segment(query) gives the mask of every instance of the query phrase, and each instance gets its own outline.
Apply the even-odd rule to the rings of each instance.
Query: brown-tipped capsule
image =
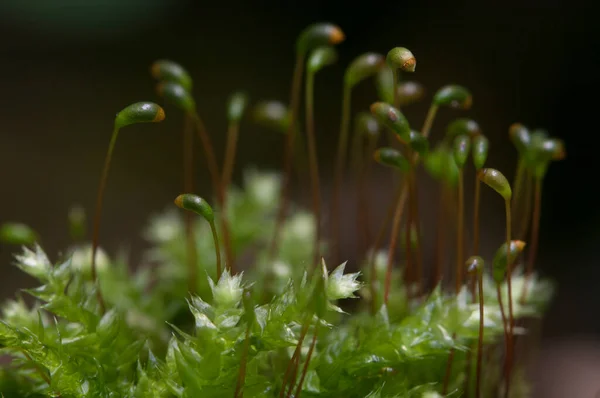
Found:
[[[165,118],[164,110],[157,104],[150,102],[137,102],[126,107],[118,113],[115,119],[115,127],[118,129],[132,124],[152,122],[153,123],[163,121]]]
[[[416,59],[410,50],[406,48],[402,47],[396,47],[391,50],[387,53],[386,61],[389,67],[393,70],[399,69],[405,72],[414,72],[416,67]]]
[[[467,118],[460,118],[455,120],[449,124],[447,129],[446,136],[448,140],[454,140],[457,136],[461,135],[465,135],[472,138],[476,136],[481,134],[481,129],[477,122],[471,119]]]
[[[519,153],[522,154],[526,152],[531,145],[531,137],[529,131],[527,127],[520,123],[515,123],[510,126],[509,131],[509,137],[511,141],[516,148]]]
[[[254,122],[261,125],[275,130],[282,133],[286,133],[289,125],[290,111],[282,102],[273,100],[268,101],[261,101],[254,106],[252,113],[252,118]]]
[[[485,136],[481,134],[473,138],[472,152],[473,162],[474,166],[476,170],[480,170],[484,165],[487,159],[489,148],[489,140]]]
[[[376,102],[371,105],[370,110],[373,115],[382,123],[390,128],[400,139],[406,143],[410,142],[410,127],[406,118],[399,110],[387,103],[381,102]]]
[[[548,148],[552,150],[552,160],[558,161],[561,160],[565,159],[566,155],[566,151],[565,146],[563,141],[559,139],[549,139],[550,142],[546,144]]]
[[[309,26],[302,31],[297,39],[296,48],[297,54],[300,56],[305,56],[310,51],[318,46],[327,45],[335,45],[340,43],[345,39],[345,35],[339,26],[329,23],[316,23]]]
[[[373,52],[369,52],[356,57],[350,64],[345,71],[344,82],[347,87],[351,88],[362,81],[378,72],[386,64],[383,55]]]
[[[180,194],[173,202],[180,208],[191,211],[201,216],[211,224],[214,220],[214,215],[212,207],[202,198],[196,195],[192,194]]]
[[[470,150],[470,145],[471,141],[469,136],[462,134],[464,135],[459,135],[454,139],[453,146],[453,157],[456,164],[459,168],[463,168],[466,163]]]
[[[180,85],[189,91],[192,89],[193,82],[188,72],[179,64],[170,60],[162,59],[154,62],[151,67],[151,75],[156,79],[162,81],[171,81]]]
[[[472,104],[472,95],[466,88],[458,85],[447,85],[438,90],[434,96],[433,103],[438,106],[448,106],[452,108],[468,110]]]
[[[479,256],[471,256],[465,263],[467,269],[467,273],[472,275],[476,275],[479,276],[483,274],[485,266],[485,263],[483,259]]]
[[[421,156],[425,156],[429,149],[429,144],[428,139],[419,132],[411,129],[410,134],[409,145],[411,149],[418,153]]]
[[[480,170],[477,174],[480,181],[481,181],[493,189],[505,199],[503,200],[510,200],[512,196],[512,190],[508,181],[504,175],[499,171],[495,169],[490,168],[486,168]]]
[[[355,132],[362,135],[375,138],[379,136],[381,129],[381,125],[375,117],[369,113],[363,111],[358,113],[355,117]]]
[[[156,87],[157,94],[162,97],[167,101],[185,112],[195,112],[195,102],[190,93],[182,86],[176,83],[172,82],[160,82]]]
[[[405,106],[419,101],[424,97],[425,91],[423,87],[420,83],[413,81],[403,81],[398,84],[397,89],[399,102],[400,106]]]
[[[493,260],[493,278],[495,282],[499,284],[504,280],[509,263],[513,265],[517,258],[522,252],[526,244],[524,241],[518,240],[512,240],[510,243],[510,250],[507,250],[507,246],[506,242],[497,250]],[[508,254],[509,258],[506,258]]]
[[[403,172],[406,172],[410,170],[410,163],[400,152],[393,148],[389,147],[383,147],[378,149],[374,152],[373,159],[382,165],[395,168]]]
[[[307,68],[309,72],[313,73],[317,72],[323,68],[336,62],[337,60],[337,52],[333,47],[329,46],[320,46],[313,50],[310,54],[309,58],[307,62]]]

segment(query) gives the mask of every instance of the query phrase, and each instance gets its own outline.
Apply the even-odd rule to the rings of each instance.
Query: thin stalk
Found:
[[[524,240],[527,235],[530,224],[531,217],[531,213],[533,201],[533,184],[534,186],[533,177],[528,169],[526,172],[525,191],[523,201],[525,201],[523,213],[520,218],[520,227],[516,239]],[[519,219],[515,217],[515,221]]]
[[[522,214],[518,211],[517,212],[517,207],[521,206],[521,198],[523,186],[524,181],[526,172],[526,162],[521,155],[518,160],[517,167],[513,184],[514,188],[514,200],[512,204],[513,216],[517,217]]]
[[[474,202],[473,225],[473,234],[474,232],[473,240],[473,244],[472,255],[479,255],[480,221],[480,205],[481,187],[481,183],[478,177],[475,175],[475,184]]]
[[[224,162],[222,176],[222,184],[224,188],[226,199],[227,196],[232,177],[235,162],[238,138],[239,134],[239,122],[233,122],[228,125],[227,140],[226,149]]]
[[[358,198],[357,203],[357,247],[358,253],[357,258],[360,258],[367,250],[367,244],[371,241],[370,218],[369,206],[366,188],[368,179],[367,178],[371,163],[368,160],[370,155],[374,150],[375,143],[373,139],[369,139],[366,146],[363,145],[363,136],[357,133],[354,137],[352,147],[352,162],[357,178],[357,194]]]
[[[438,218],[436,239],[435,262],[435,277],[434,281],[436,286],[441,282],[443,274],[444,257],[443,254],[445,247],[446,236],[445,232],[447,221],[447,213],[446,204],[448,200],[449,188],[445,182],[441,182],[441,192],[439,197],[438,212]]]
[[[523,304],[526,298],[531,276],[535,263],[539,241],[539,227],[541,215],[541,207],[542,185],[542,178],[535,178],[534,209],[532,223],[531,244],[527,264],[525,279],[521,294],[520,300]]]
[[[351,101],[351,87],[344,83],[342,103],[342,110],[340,130],[340,135],[337,149],[336,162],[334,170],[333,191],[332,196],[331,213],[332,217],[331,222],[331,244],[333,247],[333,260],[336,265],[341,258],[340,235],[340,204],[341,188],[346,157],[347,148],[350,123]]]
[[[463,284],[464,252],[464,169],[460,167],[458,175],[458,201],[457,230],[456,253],[456,294],[458,295]]]
[[[455,353],[455,349],[453,347],[450,351],[446,367],[444,379],[442,391],[442,395],[446,395],[448,390],[449,382],[451,374],[452,366],[453,361]],[[454,333],[452,337],[453,339],[456,337]]]
[[[320,229],[321,223],[321,200],[319,174],[315,135],[314,120],[314,73],[308,73],[306,78],[305,97],[306,101],[305,105],[306,109],[306,125],[308,144],[309,162],[312,190],[313,211],[315,218],[315,229],[313,253],[313,267],[316,268],[319,262],[320,252],[319,247],[321,239]]]
[[[390,238],[390,243],[388,249],[388,254],[386,274],[384,296],[384,302],[387,306],[388,303],[390,287],[391,287],[391,282],[393,263],[396,245],[400,224],[407,198],[408,189],[406,189],[409,180],[405,179],[402,185],[403,188],[395,209]]]
[[[484,308],[483,285],[483,276],[481,273],[478,277],[479,306],[480,311],[479,332],[477,352],[476,379],[476,398],[480,398],[481,373],[482,365],[483,344],[484,328]]]
[[[509,261],[510,257],[511,228],[511,203],[510,199],[505,201],[506,223],[506,229],[507,251],[507,280],[509,307],[509,321],[511,341],[512,342],[514,324],[512,296],[512,263],[513,262]],[[511,355],[513,348],[511,342]]]
[[[300,334],[299,339],[294,352],[289,362],[283,377],[281,389],[279,394],[279,398],[283,398],[288,381],[292,382],[291,383],[290,394],[293,387],[294,382],[295,378],[295,372],[293,370],[300,354],[302,344],[307,333],[310,325],[310,317],[307,317],[307,321],[305,321]],[[291,378],[293,372],[294,374]]]
[[[319,325],[317,320],[314,332],[310,347],[304,364],[300,379],[297,386],[294,396],[294,398],[299,398],[301,394],[302,390],[303,383],[305,379],[310,361],[316,344],[318,332],[318,327]]]
[[[234,398],[243,398],[244,392],[243,390],[245,382],[246,370],[249,343],[250,331],[250,322],[246,329],[245,335],[245,339],[243,348],[241,361],[240,368],[236,385],[236,389],[234,394]]]
[[[97,279],[96,258],[99,236],[99,232],[102,208],[104,192],[105,191],[112,155],[119,131],[118,127],[115,127],[112,134],[105,160],[104,166],[99,185],[94,219],[92,241],[91,275],[93,283],[96,285],[96,295],[100,308],[102,315],[105,311],[105,302]]]
[[[439,108],[436,104],[431,104],[426,117],[421,133],[426,137],[428,137],[436,115]]]
[[[220,248],[219,244],[218,237],[214,221],[210,221],[212,222],[209,222],[214,243],[215,247],[216,263],[217,276],[217,280],[219,279],[222,273],[221,257]],[[230,270],[231,272],[231,267]]]
[[[416,260],[417,266],[416,268],[417,272],[416,278],[417,280],[417,296],[421,295],[423,291],[424,278],[423,267],[423,260],[421,246],[421,236],[420,221],[418,216],[419,212],[418,202],[418,194],[417,181],[415,173],[413,172],[412,178],[411,182],[412,186],[413,197],[412,206],[413,217],[412,217],[416,235],[415,240],[415,249],[417,261]]]
[[[509,350],[510,338],[510,331],[509,327],[502,302],[501,284],[497,284],[496,287],[497,293],[497,297],[503,323],[505,339],[505,391],[507,395],[508,393],[510,382],[509,361],[508,363],[510,348]]]
[[[370,274],[372,275],[370,288],[372,296],[372,312],[374,315],[377,311],[376,294],[376,263],[375,265],[376,256],[382,244],[389,221],[392,219],[395,208],[394,204],[405,194],[405,192],[400,185],[394,195],[394,200],[389,203],[386,214],[380,227],[377,233],[369,260]]]
[[[283,176],[280,195],[280,200],[276,217],[273,235],[271,242],[269,254],[270,259],[273,259],[277,253],[278,245],[282,227],[286,217],[289,203],[292,167],[294,155],[295,130],[300,98],[300,89],[304,66],[304,55],[298,54],[295,62],[295,66],[293,74],[290,107],[290,116],[284,153],[284,157]]]
[[[197,289],[197,252],[194,227],[194,218],[192,212],[185,212],[184,217],[186,236],[186,248],[188,272],[188,288],[191,293],[196,293]],[[184,192],[190,193],[194,192],[194,181],[193,138],[193,130],[191,121],[189,115],[184,115],[183,144]]]
[[[473,244],[472,255],[479,255],[480,221],[479,219],[480,215],[480,205],[481,187],[481,183],[479,179],[476,174],[474,183],[475,187],[474,200],[473,225]],[[473,280],[471,284],[471,294],[474,299],[476,297],[475,292],[475,280]]]
[[[411,181],[413,172],[412,167],[409,173],[404,177],[407,179],[408,193],[408,205],[407,218],[405,224],[405,235],[404,239],[405,251],[405,266],[404,279],[407,285],[410,286],[414,280],[414,274],[412,253],[411,230],[413,220],[412,218],[413,214],[412,210],[413,198],[413,194],[412,185]]]
[[[227,266],[232,275],[234,271],[233,256],[226,212],[225,194],[220,175],[219,168],[211,141],[204,124],[197,112],[193,112],[190,116],[192,117],[196,128],[196,131],[202,143],[207,161],[207,165],[211,176],[212,184],[216,192],[217,199],[221,213],[219,218],[221,230],[223,235]],[[217,277],[221,277],[219,273]]]

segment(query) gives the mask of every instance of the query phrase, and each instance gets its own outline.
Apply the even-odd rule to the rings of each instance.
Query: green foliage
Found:
[[[99,281],[109,310],[101,315],[90,276],[90,250],[86,243],[75,246],[67,258],[52,263],[40,247],[26,248],[16,258],[16,266],[39,281],[40,286],[25,291],[36,299],[31,307],[20,297],[4,304],[0,324],[0,347],[12,360],[0,373],[0,389],[5,396],[104,397],[233,397],[240,366],[247,328],[249,339],[244,390],[246,397],[275,397],[282,387],[285,370],[305,324],[309,325],[307,336],[312,336],[318,323],[319,337],[302,386],[304,397],[427,397],[439,390],[450,349],[456,350],[450,391],[462,389],[467,349],[478,339],[478,306],[470,301],[466,289],[457,296],[444,294],[439,287],[423,300],[411,300],[396,268],[389,307],[382,306],[374,316],[369,313],[368,295],[359,273],[345,274],[345,264],[308,275],[301,265],[309,262],[313,232],[312,216],[299,209],[286,221],[281,248],[274,264],[265,264],[234,276],[226,271],[216,280],[212,240],[207,224],[199,221],[195,224],[200,266],[198,295],[187,295],[183,214],[170,210],[153,218],[146,235],[154,247],[146,255],[156,268],[141,268],[130,274],[123,259],[111,259],[101,251],[98,260]],[[254,251],[258,259],[267,258],[259,247],[268,240],[279,181],[277,175],[248,172],[245,190],[231,189],[230,212],[235,253]],[[493,345],[502,334],[502,322],[492,279],[485,275],[485,342]],[[550,285],[534,281],[524,304],[513,300],[515,318],[540,314],[551,293]],[[502,368],[491,362],[484,367],[489,392]],[[386,259],[382,254],[376,262],[376,283],[383,283]],[[242,305],[243,292],[250,287],[254,304]],[[311,338],[303,340],[301,365],[305,361]],[[350,311],[345,299],[356,297],[363,296]],[[524,278],[514,275],[513,289],[519,290]],[[504,303],[509,298],[503,283]],[[365,284],[371,283],[367,269]]]

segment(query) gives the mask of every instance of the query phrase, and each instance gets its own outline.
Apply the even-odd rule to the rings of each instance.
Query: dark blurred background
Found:
[[[55,0],[2,0],[0,10],[0,221],[23,221],[39,231],[49,255],[55,255],[68,244],[66,213],[75,202],[92,211],[100,170],[116,112],[133,101],[156,99],[148,67],[156,58],[170,58],[183,64],[192,74],[199,108],[221,154],[224,147],[226,98],[236,89],[248,90],[252,100],[272,98],[288,101],[296,35],[309,23],[327,20],[341,25],[348,39],[339,46],[339,64],[318,74],[316,91],[318,143],[325,187],[328,183],[339,126],[342,74],[345,67],[356,55],[369,50],[385,53],[396,45],[410,47],[418,61],[416,74],[409,76],[428,87],[428,100],[405,109],[409,119],[422,124],[432,92],[451,81],[471,88],[475,103],[468,115],[477,119],[494,146],[489,164],[513,176],[516,154],[506,138],[509,124],[517,121],[532,127],[543,127],[566,142],[567,160],[552,165],[544,190],[540,261],[542,272],[558,282],[558,294],[544,323],[538,397],[591,396],[600,387],[592,376],[599,371],[600,355],[594,346],[600,337],[597,246],[599,213],[595,193],[597,169],[595,165],[598,74],[597,70],[598,26],[589,4],[573,1],[566,5],[556,1],[504,1],[496,7],[475,1],[366,2],[278,1],[239,1],[216,2],[165,0]],[[149,214],[163,210],[181,190],[181,118],[177,111],[168,107],[166,123],[131,127],[120,136],[113,161],[104,210],[101,242],[111,253],[126,244],[136,259],[144,245],[139,236]],[[242,126],[238,164],[277,169],[281,164],[282,137],[261,131],[247,123]],[[1,297],[9,297],[19,288],[32,283],[10,264],[13,247],[0,247]],[[486,192],[486,246],[488,252],[503,238],[502,202]],[[372,84],[363,83],[354,94],[353,110],[365,109],[376,97]],[[389,197],[389,176],[380,170],[382,176],[375,179],[376,200],[384,204]],[[434,124],[433,135],[439,137],[448,121],[465,114],[443,110]],[[563,380],[588,388],[580,394],[561,394]],[[208,172],[202,167],[197,172],[200,194],[208,193]],[[423,212],[430,215],[426,189]],[[243,174],[238,166],[235,177],[238,182]],[[350,247],[351,231],[344,238]]]

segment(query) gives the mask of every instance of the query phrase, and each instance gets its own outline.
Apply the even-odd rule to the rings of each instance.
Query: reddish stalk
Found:
[[[291,100],[289,125],[286,137],[286,143],[284,151],[284,157],[283,176],[280,197],[280,201],[276,217],[274,230],[269,252],[269,259],[274,259],[277,253],[281,230],[286,217],[289,205],[292,166],[294,156],[295,126],[299,105],[301,83],[304,67],[304,56],[298,55],[296,59],[292,82]]]

